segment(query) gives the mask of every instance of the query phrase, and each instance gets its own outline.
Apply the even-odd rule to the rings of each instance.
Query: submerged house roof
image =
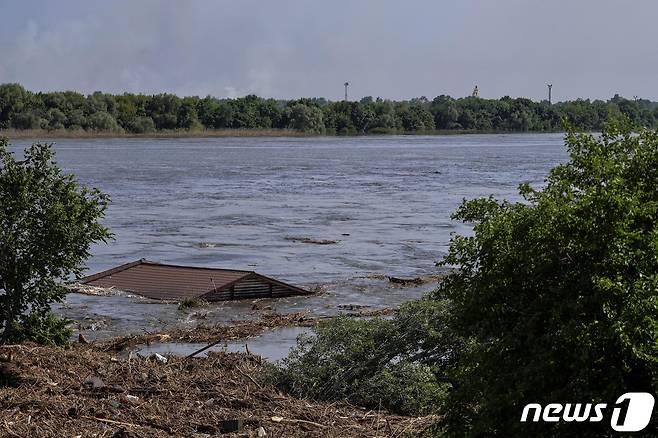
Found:
[[[310,294],[307,290],[249,271],[232,270],[162,264],[141,259],[83,278],[80,283],[92,286],[107,288],[112,287],[149,298],[161,300],[179,300],[198,298],[212,301],[253,298],[279,297]]]

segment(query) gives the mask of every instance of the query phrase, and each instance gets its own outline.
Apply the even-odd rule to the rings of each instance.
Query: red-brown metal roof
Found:
[[[260,275],[252,271],[246,271],[170,265],[142,260],[125,264],[112,269],[95,274],[82,279],[81,283],[98,287],[113,287],[117,289],[134,293],[149,298],[164,300],[178,300],[190,298],[197,298],[207,294],[229,288],[244,279],[257,277],[272,284],[283,286],[291,291],[291,295],[309,293],[304,290]]]

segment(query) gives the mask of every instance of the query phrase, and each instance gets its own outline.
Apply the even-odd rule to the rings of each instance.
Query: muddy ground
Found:
[[[114,351],[108,351],[108,343],[77,345],[69,349],[24,345],[0,347],[0,436],[15,437],[88,437],[231,436],[254,437],[265,434],[270,437],[397,437],[421,435],[437,419],[433,417],[403,417],[376,410],[368,410],[344,403],[322,403],[289,397],[263,382],[262,376],[265,363],[260,357],[244,354],[211,353],[207,358],[190,358],[168,357],[166,364],[154,357],[145,358],[132,355],[124,359]],[[231,420],[241,420],[242,431],[228,432],[235,423]]]

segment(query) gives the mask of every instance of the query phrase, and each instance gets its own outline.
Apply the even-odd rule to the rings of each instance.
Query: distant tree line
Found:
[[[605,121],[628,117],[636,125],[654,128],[658,127],[658,103],[642,99],[629,100],[616,95],[608,101],[583,99],[552,104],[521,98],[482,99],[477,97],[455,98],[443,95],[430,100],[424,97],[403,101],[394,101],[378,98],[366,97],[358,101],[329,101],[323,98],[306,98],[291,100],[264,99],[253,95],[232,99],[220,99],[213,97],[181,97],[171,94],[148,95],[127,93],[118,95],[96,92],[86,96],[76,92],[32,92],[17,84],[2,84],[0,88],[0,129],[81,130],[140,134],[168,130],[239,129],[289,129],[312,134],[344,135],[428,132],[443,130],[497,132],[542,132],[560,130],[562,118],[566,118],[574,127],[588,131],[601,130]]]

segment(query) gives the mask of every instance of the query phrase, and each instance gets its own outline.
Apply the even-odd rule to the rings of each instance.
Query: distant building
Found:
[[[472,97],[478,97],[479,99],[479,89],[477,85],[475,85],[475,87],[472,93]]]

